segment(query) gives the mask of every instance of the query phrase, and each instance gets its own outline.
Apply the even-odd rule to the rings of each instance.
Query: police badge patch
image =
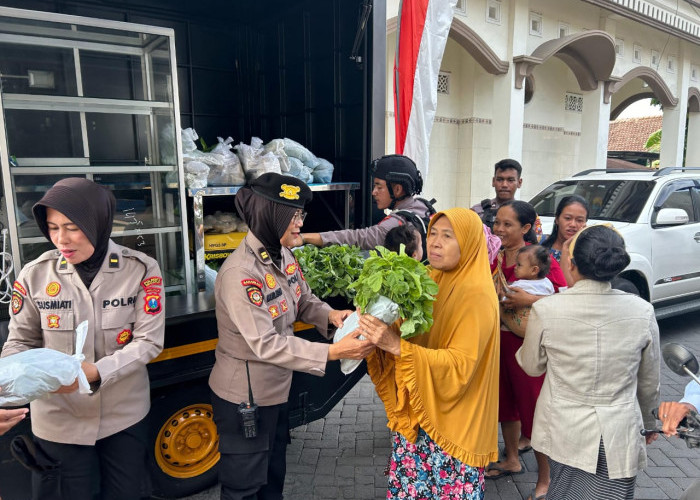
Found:
[[[271,305],[268,309],[271,316],[274,319],[278,317],[280,313],[279,314],[279,309],[277,305]]]
[[[269,273],[268,272],[265,276],[265,281],[269,289],[274,289],[276,286],[276,281],[273,275]]]
[[[161,299],[160,295],[156,294],[147,294],[144,298],[145,303],[144,306],[144,310],[147,314],[154,315],[160,313],[162,309],[161,304]]]
[[[23,307],[23,302],[24,298],[22,297],[21,293],[16,290],[14,290],[12,294],[11,305],[12,313],[15,315],[21,311]]]
[[[49,283],[46,288],[46,292],[48,296],[54,297],[60,293],[61,287],[59,283],[54,281]]]
[[[46,317],[47,319],[47,324],[48,328],[60,328],[60,323],[59,325],[60,317],[55,314],[51,314]]]
[[[248,286],[246,289],[247,294],[250,302],[255,305],[259,307],[263,304],[263,296],[260,288],[253,286]]]
[[[118,335],[116,339],[116,342],[121,345],[127,344],[128,343],[132,340],[133,336],[132,331],[128,329],[123,329]]]

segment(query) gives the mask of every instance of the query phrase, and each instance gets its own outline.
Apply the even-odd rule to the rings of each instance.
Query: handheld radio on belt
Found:
[[[238,408],[238,412],[240,416],[245,438],[255,438],[257,435],[257,411],[258,407],[254,402],[253,394],[250,379],[248,360],[245,361],[249,393],[249,403],[241,402]]]

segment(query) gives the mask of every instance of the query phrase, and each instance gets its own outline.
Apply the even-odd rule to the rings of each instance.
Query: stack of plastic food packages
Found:
[[[194,129],[188,128],[181,131],[185,180],[187,188],[203,188],[209,185],[243,185],[246,181],[256,178],[265,173],[272,172],[294,176],[307,183],[331,183],[334,166],[329,161],[315,156],[309,149],[289,138],[274,139],[265,145],[259,137],[252,137],[250,144],[240,143],[232,148],[233,138],[222,139],[218,136],[218,143],[209,153],[198,150],[196,142],[199,137]]]
[[[209,185],[235,185],[244,184],[245,178],[238,158],[231,149],[232,138],[223,139],[219,137],[219,142],[209,153],[198,150],[195,142],[199,137],[193,128],[183,129],[181,135],[182,139],[183,159],[186,187],[191,188],[203,188]]]
[[[331,182],[334,167],[329,161],[317,157],[308,149],[294,140],[288,138],[280,139],[273,139],[264,146],[260,138],[253,137],[250,146],[242,143],[233,148],[236,149],[248,179],[252,179],[267,172],[275,172],[293,176],[307,183],[327,183]]]
[[[222,233],[222,234],[234,232],[247,232],[248,228],[244,221],[232,213],[218,211],[213,215],[209,215],[205,216],[203,222],[204,226],[203,228],[205,233]]]

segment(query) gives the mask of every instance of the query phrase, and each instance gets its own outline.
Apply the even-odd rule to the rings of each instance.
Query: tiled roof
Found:
[[[654,132],[661,128],[663,116],[648,117],[620,119],[610,122],[609,128],[608,151],[635,151],[639,152],[646,151],[644,146],[649,136]]]

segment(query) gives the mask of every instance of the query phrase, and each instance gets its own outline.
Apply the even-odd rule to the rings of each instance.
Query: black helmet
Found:
[[[384,180],[389,184],[393,183],[402,185],[407,196],[421,193],[423,185],[422,177],[413,160],[406,156],[402,155],[393,154],[380,157],[372,161],[371,167],[372,177]],[[393,192],[390,191],[393,199]]]

